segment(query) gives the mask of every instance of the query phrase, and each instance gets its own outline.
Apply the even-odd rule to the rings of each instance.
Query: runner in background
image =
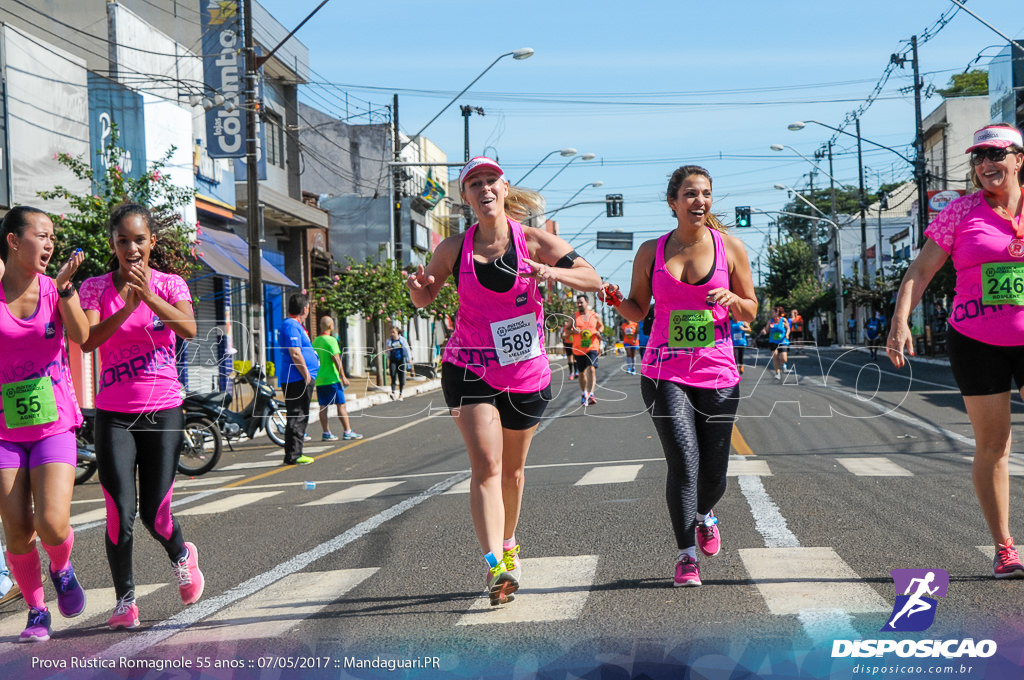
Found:
[[[991,572],[995,578],[1024,578],[1024,568],[1009,529],[1010,510],[1011,384],[1024,396],[1024,296],[1019,292],[1024,275],[1024,202],[1021,185],[1024,175],[1024,144],[1020,130],[1011,125],[1001,124],[985,127],[975,132],[972,146],[968,148],[971,181],[980,191],[952,200],[928,226],[921,251],[908,269],[898,292],[886,349],[894,365],[900,369],[915,352],[908,318],[937,272],[951,256],[957,277],[946,340],[952,373],[960,389],[976,442],[972,471],[974,489],[996,550]]]
[[[866,343],[869,349],[871,360],[877,360],[878,350],[882,343],[882,336],[884,329],[884,321],[882,320],[880,312],[876,312],[864,323]]]
[[[4,262],[0,292],[0,377],[3,411],[0,420],[0,517],[6,538],[8,564],[29,609],[27,624],[19,638],[23,643],[50,639],[52,616],[45,603],[41,562],[36,543],[38,538],[49,559],[48,573],[56,590],[58,609],[66,619],[82,614],[87,599],[70,561],[75,536],[69,521],[77,458],[75,430],[83,421],[76,399],[65,345],[65,335],[78,345],[88,340],[89,326],[71,279],[85,258],[79,249],[62,265],[55,280],[44,274],[55,252],[53,223],[43,210],[20,205],[7,213],[0,228],[0,258]],[[5,594],[18,591],[10,586]]]
[[[574,315],[573,324],[574,331],[573,340],[573,350],[577,367],[581,392],[581,405],[596,404],[596,398],[594,392],[596,385],[596,372],[601,350],[601,338],[604,330],[604,326],[596,312],[591,309],[589,299],[585,294],[578,294],[577,299],[577,311]]]
[[[573,337],[574,333],[571,320],[567,320],[561,327],[561,335],[564,351],[567,358],[569,375],[568,380],[575,380],[577,376],[577,371],[575,359],[575,355],[573,351]]]
[[[163,252],[154,232],[156,225],[147,207],[129,202],[113,209],[109,222],[110,245],[114,256],[109,273],[88,279],[81,286],[81,303],[91,327],[88,340],[81,345],[86,354],[98,348],[101,362],[95,421],[95,447],[99,477],[107,503],[105,545],[117,602],[107,625],[112,629],[138,627],[139,614],[135,599],[133,559],[133,529],[137,509],[142,522],[167,553],[183,604],[196,603],[204,591],[204,577],[198,566],[197,546],[185,540],[177,520],[171,511],[174,478],[183,443],[182,391],[176,368],[175,339],[191,339],[196,333],[191,294],[181,276],[159,271],[151,266]]]
[[[774,369],[774,379],[781,379],[780,369],[787,372],[791,370],[787,363],[788,357],[788,349],[790,341],[790,327],[789,322],[784,315],[784,308],[778,304],[773,310],[771,319],[762,330],[761,335],[767,336]]]
[[[794,341],[799,342],[804,340],[804,320],[797,309],[793,308],[790,313],[789,319],[791,326],[791,340]]]
[[[751,328],[748,322],[736,320],[732,318],[730,320],[730,332],[731,334],[735,360],[740,374],[744,374],[744,351],[748,344],[748,334],[751,333]]]
[[[535,193],[510,186],[498,164],[487,157],[473,158],[458,176],[461,195],[479,220],[464,233],[451,236],[438,245],[430,262],[406,279],[412,301],[418,309],[431,304],[450,275],[455,278],[460,304],[442,365],[442,387],[447,404],[465,442],[471,463],[470,504],[474,527],[488,567],[487,588],[492,606],[510,602],[523,577],[516,534],[523,497],[525,463],[531,442],[551,395],[551,369],[544,347],[544,314],[539,285],[560,283],[575,290],[596,291],[601,283],[596,271],[562,239],[541,229],[525,227],[517,221],[542,211],[542,199]]]
[[[399,326],[395,325],[391,327],[390,336],[386,341],[385,348],[387,352],[389,376],[391,385],[390,398],[393,400],[404,401],[403,394],[407,376],[411,368],[411,349]]]
[[[635,360],[637,349],[639,342],[638,338],[639,324],[624,318],[620,324],[620,337],[623,343],[626,356],[626,372],[632,375],[636,375]]]
[[[642,364],[641,394],[655,424],[668,465],[666,497],[678,550],[673,581],[674,586],[690,587],[702,585],[696,550],[713,557],[721,550],[721,537],[713,508],[725,491],[731,437],[739,396],[740,377],[734,360],[728,317],[748,322],[756,317],[757,305],[751,272],[743,242],[725,233],[725,227],[712,214],[711,178],[706,170],[698,166],[684,166],[674,171],[665,194],[677,225],[671,232],[641,245],[635,256],[630,294],[619,306],[620,314],[637,322],[646,316],[653,294],[659,308]],[[618,291],[613,284],[605,295]]]

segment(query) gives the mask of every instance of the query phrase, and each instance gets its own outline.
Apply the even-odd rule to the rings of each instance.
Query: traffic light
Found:
[[[623,216],[623,194],[606,194],[606,217],[619,217]]]
[[[737,228],[745,228],[751,226],[750,216],[751,214],[751,210],[749,206],[739,206],[735,208],[736,224]]]

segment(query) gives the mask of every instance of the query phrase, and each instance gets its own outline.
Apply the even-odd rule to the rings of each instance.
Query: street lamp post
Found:
[[[574,199],[581,193],[588,188],[598,188],[603,186],[603,181],[598,180],[584,185],[575,193],[563,204],[557,209],[560,210],[568,205]]]
[[[573,157],[566,163],[542,186],[537,191],[538,193],[542,191],[560,174],[573,162],[577,160],[589,161],[597,157],[592,153],[584,153]]]
[[[557,149],[552,151],[547,154],[518,180],[513,184],[519,185],[538,167],[548,158],[558,152],[563,157],[571,157],[577,154],[576,148],[567,147],[568,148]]]

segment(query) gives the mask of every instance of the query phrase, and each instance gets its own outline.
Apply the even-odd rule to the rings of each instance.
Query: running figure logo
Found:
[[[892,631],[913,632],[924,631],[932,625],[937,607],[937,602],[933,597],[945,597],[949,582],[949,573],[941,569],[895,569],[890,572],[893,578],[897,594],[891,617],[881,631]]]

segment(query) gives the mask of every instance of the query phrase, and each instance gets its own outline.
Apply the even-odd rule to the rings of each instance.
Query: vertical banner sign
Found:
[[[103,177],[110,167],[119,166],[124,177],[138,179],[145,173],[147,164],[145,138],[144,102],[142,96],[116,82],[90,72],[87,75],[88,88],[91,165],[95,177]],[[121,152],[116,158],[107,152],[107,146],[110,141],[114,125],[117,125],[118,142]]]
[[[238,158],[246,156],[245,134],[246,130],[243,84],[245,70],[244,63],[243,40],[240,21],[239,4],[236,0],[201,0],[202,9],[201,17],[204,82],[207,97],[211,99],[216,94],[223,95],[224,105],[213,107],[206,112],[206,145],[209,156],[213,158]]]

